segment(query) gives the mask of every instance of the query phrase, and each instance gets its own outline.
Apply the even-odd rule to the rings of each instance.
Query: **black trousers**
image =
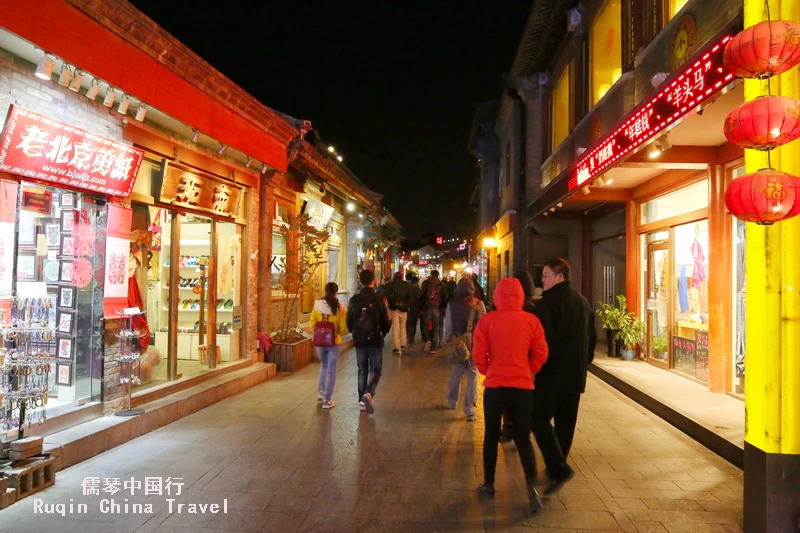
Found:
[[[417,328],[417,325],[420,319],[419,314],[419,309],[413,309],[408,312],[406,327],[407,331],[408,344],[411,344],[415,340]]]
[[[538,446],[543,456],[547,470],[551,478],[559,478],[565,476],[570,470],[566,460],[572,444],[576,425],[581,393],[533,390],[533,405],[531,421],[531,427]],[[551,425],[551,418],[555,426]],[[514,418],[515,424],[518,419]]]
[[[532,406],[532,391],[514,388],[500,387],[502,388],[486,388],[484,394],[484,407],[485,429],[483,457],[484,471],[484,483],[488,485],[494,484],[502,415],[505,409],[509,410],[514,420],[513,428],[513,436],[520,458],[526,479],[530,483],[535,482],[536,476],[535,458],[532,444],[530,440],[530,425]]]
[[[357,346],[356,350],[358,373],[358,395],[359,399],[368,391],[374,398],[376,389],[381,377],[382,371],[382,347],[378,346],[365,346],[361,347]]]

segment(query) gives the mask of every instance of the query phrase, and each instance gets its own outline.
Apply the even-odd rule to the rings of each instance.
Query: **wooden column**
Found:
[[[710,189],[709,194],[709,253],[708,264],[709,276],[708,280],[709,312],[709,375],[708,386],[710,391],[720,393],[728,392],[732,373],[731,366],[732,338],[731,334],[733,305],[732,300],[732,222],[726,210],[724,199],[726,177],[723,165],[710,165],[709,170]]]
[[[628,201],[626,204],[626,295],[629,311],[639,315],[639,309],[641,274],[641,261],[640,238],[637,232],[639,213],[638,205],[636,201]]]
[[[271,171],[266,174],[262,175],[259,182],[259,207],[258,214],[259,220],[258,253],[258,313],[257,317],[258,333],[270,333],[271,303],[271,273],[270,269],[272,236],[272,227],[274,208],[274,197],[271,182],[275,171]]]

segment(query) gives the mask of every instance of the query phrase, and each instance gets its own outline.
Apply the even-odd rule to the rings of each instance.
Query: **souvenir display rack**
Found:
[[[146,315],[145,311],[138,312],[122,314],[119,318],[127,321],[127,327],[116,333],[119,344],[119,354],[110,360],[120,366],[119,377],[120,383],[124,389],[126,397],[126,409],[115,413],[116,416],[134,416],[144,414],[144,410],[136,408],[131,408],[131,398],[133,386],[140,384],[140,364],[141,358],[139,340],[149,334],[145,331],[133,328],[133,317]]]
[[[26,424],[29,429],[34,422],[40,424],[46,420],[46,406],[49,393],[49,375],[57,360],[52,355],[54,336],[54,329],[51,325],[51,315],[55,312],[50,298],[14,298],[10,299],[11,322],[0,331],[0,393],[3,397],[0,414],[0,428],[5,432],[16,429],[18,438],[23,438]]]

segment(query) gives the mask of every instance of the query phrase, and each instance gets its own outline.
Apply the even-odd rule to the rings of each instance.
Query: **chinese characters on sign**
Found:
[[[210,176],[165,161],[159,199],[163,202],[179,205],[228,217],[237,217],[243,190],[233,184],[229,184]]]
[[[577,163],[575,173],[569,182],[569,190],[580,187],[604,172],[615,163],[632,152],[646,141],[663,130],[670,127],[682,116],[693,109],[732,80],[733,76],[724,68],[722,58],[725,45],[731,38],[727,36],[710,48],[698,59],[666,85],[650,100],[639,105],[616,130],[603,139],[600,144],[582,157]]]
[[[310,198],[306,200],[303,213],[309,215],[309,223],[314,227],[321,230],[325,230],[334,211],[333,207],[327,205],[315,199]]]
[[[126,197],[130,194],[144,154],[141,150],[91,133],[12,104],[7,118],[0,151],[0,170],[24,176],[113,196]]]

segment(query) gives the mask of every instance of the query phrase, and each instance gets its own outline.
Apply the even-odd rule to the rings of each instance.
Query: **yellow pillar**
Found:
[[[795,531],[800,510],[800,217],[771,226],[747,225],[746,367],[745,376],[745,489],[744,498],[745,532]],[[769,89],[766,81],[745,80],[745,101],[769,94],[800,98],[799,70],[795,68],[771,79]],[[772,168],[800,176],[800,139],[773,151],[769,155]],[[800,3],[796,0],[770,0],[770,19],[800,21]],[[763,21],[765,14],[764,0],[744,0],[744,26],[748,27]],[[746,173],[751,173],[768,166],[767,156],[760,152],[745,150]]]

